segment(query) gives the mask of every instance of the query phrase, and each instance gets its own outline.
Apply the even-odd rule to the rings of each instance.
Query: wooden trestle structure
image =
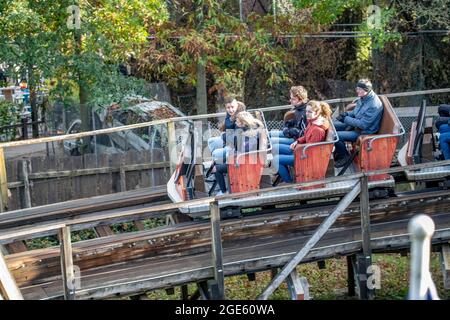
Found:
[[[161,203],[164,190],[146,191],[154,197],[147,197],[150,204],[119,209],[105,209],[105,202],[96,199],[99,210],[93,205],[82,207],[79,200],[66,204],[66,208],[50,207],[45,214],[38,212],[46,207],[33,208],[2,214],[0,220],[0,241],[2,245],[51,234],[59,234],[60,246],[11,254],[0,257],[10,272],[1,272],[2,294],[3,298],[48,299],[62,298],[71,299],[107,298],[117,295],[133,295],[151,290],[197,283],[201,294],[206,298],[224,298],[224,277],[239,274],[249,274],[268,269],[284,268],[260,298],[266,298],[293,270],[288,265],[295,266],[299,263],[319,261],[338,256],[349,256],[350,270],[356,280],[349,278],[350,293],[354,284],[362,298],[369,298],[372,294],[365,285],[372,252],[387,252],[408,250],[410,243],[406,225],[412,216],[421,213],[430,214],[436,225],[436,231],[432,241],[436,250],[450,241],[450,193],[444,189],[426,189],[420,192],[406,193],[388,199],[368,200],[367,177],[380,171],[359,174],[232,195],[194,200],[178,204]],[[209,219],[190,220],[160,228],[112,235],[71,244],[69,231],[103,226],[118,222],[137,221],[144,218],[168,216],[178,219],[177,209],[181,206],[210,203]],[[349,195],[311,204],[280,208],[264,206],[264,192],[345,180],[354,180],[355,187]],[[220,202],[231,197],[243,197],[252,194],[261,194],[260,212],[236,219],[220,220]],[[384,174],[438,165],[450,165],[450,161],[383,170]],[[121,196],[131,201],[131,195],[116,195],[119,202]],[[353,201],[359,195],[359,201]]]

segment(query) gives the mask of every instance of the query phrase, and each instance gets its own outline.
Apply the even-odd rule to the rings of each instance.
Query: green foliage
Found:
[[[91,95],[90,104],[93,106],[108,106],[114,103],[119,103],[123,107],[127,107],[126,103],[121,100],[128,96],[145,96],[148,90],[148,86],[145,80],[132,77],[125,76],[121,74],[114,68],[110,68],[103,76],[96,81],[94,86],[91,87]]]
[[[294,6],[305,11],[312,16],[314,23],[319,26],[326,26],[330,25],[336,21],[342,14],[346,10],[350,8],[358,7],[362,6],[366,1],[367,3],[370,1],[352,0],[292,0]]]
[[[142,84],[130,78],[118,77],[117,72],[117,65],[126,61],[139,53],[147,42],[148,31],[167,19],[168,14],[163,0],[106,0],[94,2],[85,0],[74,1],[70,0],[63,0],[56,2],[48,0],[2,0],[0,20],[0,61],[5,62],[11,71],[21,74],[27,73],[36,80],[42,76],[59,80],[59,84],[52,91],[52,96],[59,100],[68,100],[73,103],[74,92],[79,92],[78,87],[92,88],[93,103],[108,101],[108,95],[115,99],[118,90],[133,87],[133,92],[138,91]],[[66,9],[73,4],[79,5],[81,16],[81,29],[69,28],[67,23],[70,15]],[[125,89],[125,95],[131,90]]]
[[[6,101],[0,101],[0,127],[5,126],[16,124],[20,123],[19,108],[18,106],[10,102]],[[0,141],[8,141],[15,137],[15,129],[10,129],[8,130],[2,130],[0,133]]]
[[[199,63],[206,66],[207,72],[214,75],[214,85],[210,88],[210,93],[216,90],[232,91],[236,87],[233,82],[242,83],[246,72],[251,68],[256,66],[261,69],[261,76],[265,78],[267,84],[271,86],[289,80],[285,64],[288,53],[283,47],[283,41],[278,37],[287,33],[307,29],[303,24],[287,15],[280,14],[277,18],[277,23],[274,22],[274,17],[270,15],[264,16],[250,15],[245,23],[240,21],[238,17],[221,9],[220,1],[214,0],[198,0],[194,1],[180,1],[176,9],[179,16],[175,21],[168,22],[155,29],[153,40],[145,54],[140,57],[140,66],[144,76],[148,79],[164,80],[176,88],[182,84],[196,85],[196,65]]]

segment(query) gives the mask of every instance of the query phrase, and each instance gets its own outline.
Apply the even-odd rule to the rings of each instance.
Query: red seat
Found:
[[[403,128],[388,99],[384,96],[379,96],[384,108],[380,128],[378,134],[372,135],[361,135],[353,146],[360,149],[354,160],[356,167],[359,171],[364,172],[390,168],[395,152],[399,138],[404,132]],[[369,177],[369,181],[380,180],[386,180],[390,178],[390,175],[386,174],[381,174]]]
[[[249,152],[247,153],[237,154],[231,153],[229,156],[227,161],[228,165],[228,176],[230,185],[231,193],[250,191],[259,189],[263,171],[267,156],[268,134],[265,120],[262,111],[256,111],[254,116],[264,124],[264,127],[261,131],[259,137],[259,142],[258,151]]]
[[[231,193],[250,191],[259,189],[266,158],[265,152],[239,155],[235,158],[234,156],[229,157],[228,167],[228,171]]]
[[[297,145],[294,151],[295,161],[294,159],[295,181],[298,183],[324,179],[326,174],[334,144],[337,140],[337,135],[333,124],[327,131],[326,141],[317,143]],[[312,189],[322,187],[324,185],[317,185],[309,187],[304,187],[301,189]]]

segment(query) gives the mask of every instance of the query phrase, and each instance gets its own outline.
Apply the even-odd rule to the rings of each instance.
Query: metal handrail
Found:
[[[43,138],[1,143],[0,144],[0,148],[4,148],[41,143],[64,140],[111,133],[126,130],[134,129],[156,125],[165,124],[171,122],[175,122],[189,120],[199,120],[214,117],[224,116],[227,112],[223,112],[219,113],[209,114],[191,116],[177,117],[135,124],[92,131],[88,131],[75,134],[63,135]],[[442,89],[436,89],[419,91],[385,94],[386,97],[398,97],[419,95],[443,93],[447,93],[450,92],[450,88],[444,88]],[[247,111],[256,110],[260,110],[264,112],[282,110],[292,108],[292,105],[281,105],[283,106],[278,106],[255,109],[250,109]],[[346,102],[350,102],[354,100],[354,96],[350,98],[341,98],[325,100],[324,101],[330,104]]]
[[[332,144],[330,143],[334,144],[339,141],[339,139],[337,131],[332,120],[330,118],[329,121],[331,125],[334,132],[335,137],[334,140],[330,141],[316,142],[318,143],[302,144],[298,146],[305,146],[302,151],[301,159],[305,159],[307,157],[306,154],[306,150],[311,147],[321,145]]]

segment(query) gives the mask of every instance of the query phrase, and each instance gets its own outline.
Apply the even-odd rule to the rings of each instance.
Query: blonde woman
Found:
[[[236,124],[238,128],[235,135],[231,136],[228,136],[227,145],[233,147],[238,152],[244,153],[258,150],[260,134],[264,127],[263,123],[259,120],[255,118],[248,111],[241,111],[236,117]],[[227,193],[224,175],[228,170],[228,164],[218,164],[215,173],[216,180],[221,190],[217,195]]]
[[[300,137],[290,145],[290,149],[293,151],[297,144],[304,144],[320,142],[324,141],[326,139],[327,131],[330,125],[329,118],[332,112],[330,107],[326,102],[312,101],[314,100],[308,102],[306,109],[306,115],[308,124],[305,130],[304,136]],[[283,181],[289,183],[293,181],[288,167],[294,165],[294,154],[291,155],[281,154],[274,156],[273,163]]]

